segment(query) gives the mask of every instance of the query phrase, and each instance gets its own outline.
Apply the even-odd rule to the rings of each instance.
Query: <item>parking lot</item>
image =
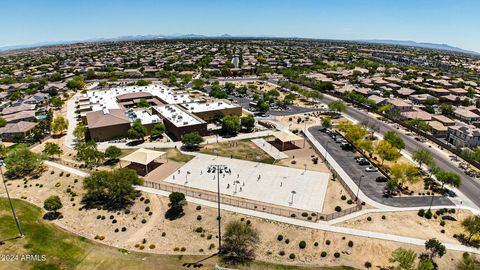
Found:
[[[320,126],[315,127],[310,127],[309,131],[315,138],[327,151],[329,156],[333,157],[342,168],[351,178],[357,185],[361,182],[360,187],[363,193],[372,199],[383,204],[391,206],[402,207],[429,206],[431,200],[431,196],[387,197],[382,196],[386,185],[385,182],[376,182],[377,177],[384,176],[379,172],[366,172],[364,169],[370,165],[359,165],[354,158],[360,155],[356,150],[348,151],[343,150],[340,144],[333,139],[326,133],[320,130]],[[433,201],[433,205],[454,205],[447,197],[440,196],[436,196]],[[358,191],[354,190],[355,194]]]

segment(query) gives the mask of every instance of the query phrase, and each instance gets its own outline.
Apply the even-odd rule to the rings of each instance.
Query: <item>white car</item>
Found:
[[[378,168],[374,166],[370,166],[364,169],[366,170],[364,171],[369,172],[377,172],[378,170]]]

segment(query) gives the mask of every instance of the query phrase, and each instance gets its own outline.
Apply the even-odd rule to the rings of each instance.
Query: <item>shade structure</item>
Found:
[[[158,151],[141,148],[134,152],[120,159],[123,161],[127,161],[144,165],[146,166],[153,161],[158,158],[165,154],[165,152]]]
[[[299,136],[294,134],[291,132],[287,130],[283,131],[278,131],[273,133],[272,135],[278,140],[282,142],[281,151],[285,150],[284,149],[284,144],[288,142],[292,142],[296,141],[303,140],[303,138]]]

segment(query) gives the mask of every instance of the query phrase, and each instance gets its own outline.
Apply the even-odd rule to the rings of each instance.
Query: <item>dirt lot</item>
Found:
[[[441,217],[429,219],[418,216],[416,211],[400,212],[374,213],[369,214],[341,223],[340,226],[385,233],[392,233],[403,236],[419,238],[436,238],[443,242],[459,244],[459,241],[452,236],[455,234],[465,233],[461,226],[461,221],[472,214],[470,211],[463,210],[455,211],[455,214],[447,214],[454,217],[457,221],[445,220],[445,226],[440,226]],[[370,221],[366,220],[369,216],[373,219]],[[440,233],[443,228],[446,233]],[[385,219],[381,218],[385,215]]]

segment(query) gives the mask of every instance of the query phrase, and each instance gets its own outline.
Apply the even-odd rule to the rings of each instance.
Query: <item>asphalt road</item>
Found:
[[[336,161],[358,186],[360,182],[360,189],[370,198],[378,202],[389,206],[398,207],[421,207],[430,205],[432,197],[430,196],[406,196],[402,197],[398,196],[387,198],[383,197],[383,191],[387,183],[380,183],[375,181],[376,178],[384,175],[380,172],[366,172],[365,168],[369,166],[360,166],[354,159],[355,156],[361,156],[357,151],[345,151],[326,133],[319,131],[320,126],[310,127],[309,131],[327,151],[329,156],[335,159]],[[434,196],[433,205],[441,206],[454,205],[447,197],[439,196]],[[355,193],[358,191],[354,190],[352,191]]]
[[[462,179],[462,184],[459,188],[460,191],[479,207],[480,207],[480,181],[477,180],[467,175],[460,169],[451,163],[448,157],[441,154],[434,150],[431,150],[432,155],[438,167],[444,170],[453,172],[459,175]],[[344,113],[350,117],[359,121],[369,121],[376,124],[379,128],[378,132],[383,134],[389,131],[396,131],[399,136],[404,140],[406,146],[405,150],[412,153],[421,148],[427,148],[425,144],[420,142],[409,136],[407,136],[397,130],[395,126],[381,121],[371,116],[366,112],[351,106],[348,106],[346,111]],[[327,103],[327,104],[335,100],[335,99],[325,94],[322,102]]]

